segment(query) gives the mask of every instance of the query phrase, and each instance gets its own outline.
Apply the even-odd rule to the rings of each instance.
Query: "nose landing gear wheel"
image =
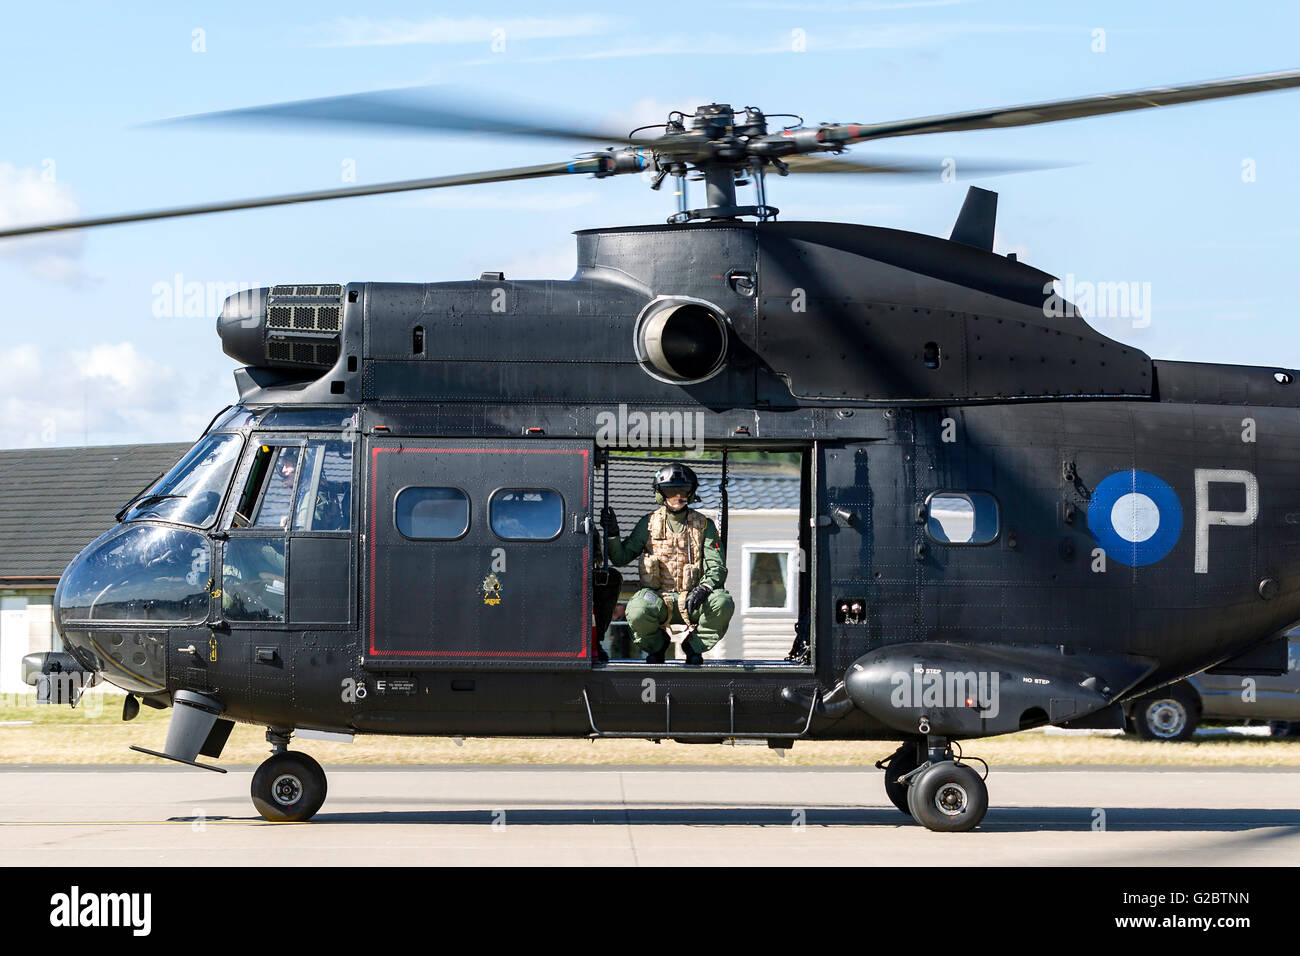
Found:
[[[912,817],[928,829],[943,832],[963,832],[975,828],[982,820],[988,808],[987,788],[977,772],[968,766],[950,761],[942,761],[932,765],[911,779],[908,789],[908,804]]]
[[[310,819],[323,804],[327,793],[326,776],[319,763],[307,754],[285,751],[273,755],[261,764],[254,775],[251,787],[251,796],[255,807],[264,818],[273,822],[301,822]]]

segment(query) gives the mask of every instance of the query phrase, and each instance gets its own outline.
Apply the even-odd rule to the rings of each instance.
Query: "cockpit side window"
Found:
[[[256,437],[241,471],[241,487],[230,508],[230,532],[220,547],[222,612],[226,620],[263,624],[289,622],[346,623],[354,616],[347,589],[356,576],[351,564],[351,493],[354,457],[352,441],[321,437],[260,435]]]
[[[238,500],[232,520],[232,527],[241,528],[248,526],[269,472],[272,459],[277,449],[267,445],[261,445],[257,450],[247,478]]]
[[[125,522],[154,519],[206,528],[215,520],[241,450],[242,440],[236,434],[209,435],[202,440],[146,493],[133,503],[124,518]]]
[[[352,442],[338,440],[310,441],[303,451],[294,510],[293,531],[348,531],[351,525]]]
[[[288,529],[292,503],[299,476],[299,465],[302,449],[298,447],[283,447],[278,450],[266,481],[264,489],[252,523],[252,527]]]
[[[261,444],[253,454],[247,477],[236,504],[231,527],[300,532],[345,532],[351,529],[353,446],[351,441],[328,439],[312,439],[303,444]]]

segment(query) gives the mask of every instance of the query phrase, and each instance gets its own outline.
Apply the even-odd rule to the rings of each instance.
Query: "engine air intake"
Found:
[[[218,333],[229,356],[250,366],[324,372],[333,367],[339,357],[343,315],[343,286],[339,284],[318,285],[281,285],[242,292],[227,299],[218,322]]]
[[[680,297],[663,297],[649,304],[638,319],[635,335],[635,348],[638,361],[646,372],[658,380],[681,385],[695,384],[710,379],[725,366],[728,347],[727,320],[720,309],[704,301]]]

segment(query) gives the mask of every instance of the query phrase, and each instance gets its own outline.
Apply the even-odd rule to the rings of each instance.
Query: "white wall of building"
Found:
[[[22,682],[22,658],[30,653],[60,649],[60,643],[53,625],[52,610],[52,592],[34,591],[24,594],[11,594],[0,596],[0,694],[23,694],[32,692],[32,688]]]
[[[728,633],[709,655],[711,659],[784,660],[793,644],[798,611],[798,595],[800,564],[797,509],[733,510],[729,512],[727,551],[727,590],[732,594],[736,608]],[[757,555],[784,555],[784,586],[786,593],[786,607],[780,608],[755,606],[751,598],[771,589],[756,588],[750,572]],[[717,513],[705,512],[718,523]],[[771,566],[771,558],[759,559]]]

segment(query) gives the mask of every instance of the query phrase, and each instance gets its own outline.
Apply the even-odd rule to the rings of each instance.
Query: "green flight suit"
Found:
[[[695,624],[697,629],[684,645],[683,650],[706,653],[724,636],[734,611],[734,602],[730,594],[722,589],[727,573],[724,554],[716,526],[708,519],[703,538],[704,544],[698,559],[700,564],[699,583],[710,585],[714,589],[692,615],[686,616],[683,606],[688,593],[659,592],[643,586],[629,601],[626,608],[626,618],[633,632],[635,645],[650,655],[666,649],[670,639],[664,628],[670,624]],[[622,566],[633,562],[645,551],[649,540],[650,514],[646,514],[623,541],[615,537],[607,539],[607,553],[613,565]],[[688,509],[676,514],[664,507],[667,527],[676,535],[685,529]]]

